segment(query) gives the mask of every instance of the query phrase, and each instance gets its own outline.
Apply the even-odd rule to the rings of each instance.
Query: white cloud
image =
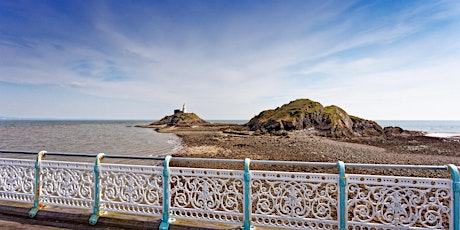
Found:
[[[87,85],[87,83],[85,82],[73,81],[75,82],[71,82],[69,85],[69,86],[74,87],[83,87]]]
[[[234,11],[226,11],[219,15],[205,7],[196,7],[197,15],[179,8],[177,14],[184,13],[183,18],[162,13],[158,6],[148,6],[136,9],[136,5],[126,6],[126,12],[135,8],[132,14],[120,14],[118,8],[98,2],[98,7],[88,7],[90,17],[86,18],[87,34],[76,34],[57,23],[49,36],[44,38],[23,37],[24,41],[15,46],[10,40],[0,39],[0,64],[0,81],[18,84],[55,85],[77,93],[116,100],[130,100],[142,103],[159,103],[180,104],[186,102],[201,110],[207,117],[216,118],[248,118],[264,109],[273,108],[299,97],[308,97],[326,104],[337,104],[353,114],[379,118],[412,116],[425,101],[439,100],[447,95],[454,99],[460,99],[453,86],[458,86],[456,62],[459,56],[460,34],[453,29],[460,24],[454,17],[459,12],[458,4],[448,12],[442,3],[419,4],[401,10],[397,9],[385,18],[378,18],[371,14],[375,3],[353,9],[354,3],[340,1],[329,3],[301,3],[299,7],[283,4],[273,9],[273,2],[269,2],[267,7],[254,6]],[[443,23],[452,20],[443,28],[434,28],[433,23]],[[409,104],[414,108],[410,111],[396,111]],[[443,117],[438,114],[431,113],[426,116]],[[377,109],[377,104],[386,110]]]

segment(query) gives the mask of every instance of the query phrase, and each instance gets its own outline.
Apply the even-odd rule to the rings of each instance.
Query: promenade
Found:
[[[88,224],[88,220],[92,212],[79,209],[52,207],[46,208],[38,213],[36,217],[32,219],[28,216],[29,206],[23,203],[9,202],[0,201],[0,229],[13,229],[17,230],[34,229],[54,230],[63,229],[153,229],[158,229],[161,219],[149,216],[120,214],[116,213],[111,213],[100,217],[97,225],[93,226]],[[239,229],[239,226],[234,226],[198,221],[178,220],[170,224],[170,230],[203,230],[218,229],[222,230]]]

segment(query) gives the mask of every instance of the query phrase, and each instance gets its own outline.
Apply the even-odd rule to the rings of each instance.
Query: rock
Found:
[[[390,126],[391,127],[386,127],[384,128],[384,132],[386,137],[390,137],[407,136],[422,136],[426,134],[426,133],[418,131],[415,131],[405,130],[400,127],[396,127]]]
[[[247,131],[242,130],[244,131],[242,131],[230,129],[226,129],[222,131],[224,132],[222,133],[229,134],[244,135],[251,135],[252,133],[253,132]]]
[[[391,127],[386,127],[384,128],[384,132],[387,137],[394,136],[398,136],[402,134],[404,130],[402,128],[398,127],[397,127],[389,126]]]
[[[196,125],[206,124],[210,123],[202,119],[197,115],[194,113],[187,113],[179,111],[177,112],[173,114],[174,115],[166,116],[160,120],[152,123],[149,125],[157,125],[178,126],[191,126]]]
[[[355,133],[359,136],[366,137],[377,136],[381,136],[384,132],[384,131],[381,126],[377,124],[377,122],[369,120],[366,120],[358,117],[352,116],[350,116],[353,122],[353,129]]]
[[[307,99],[298,99],[275,109],[263,111],[258,115],[253,118],[246,124],[251,131],[278,133],[283,130],[287,131],[308,129],[317,131],[321,135],[332,137],[375,136],[381,136],[384,134],[383,130],[376,122],[349,115],[342,109],[335,105],[323,107],[320,103]]]

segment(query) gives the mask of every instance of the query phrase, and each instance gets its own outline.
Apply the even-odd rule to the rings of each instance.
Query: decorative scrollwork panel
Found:
[[[338,175],[302,173],[259,171],[252,171],[251,181],[252,199],[252,222],[256,225],[272,226],[282,228],[337,229],[338,220],[337,216],[338,194]]]
[[[361,175],[347,175],[348,184],[347,188],[348,196],[348,223],[349,229],[360,229],[366,226],[371,226],[386,229],[416,228],[433,229],[449,229],[452,216],[451,212],[452,208],[452,197],[451,180],[445,179],[421,178],[395,177]]]
[[[108,211],[139,214],[159,216],[162,214],[163,196],[163,182],[162,171],[163,167],[155,166],[114,165],[112,164],[102,164],[100,177],[101,181],[101,205],[100,209],[103,211]]]
[[[41,169],[40,182],[41,186],[40,203],[58,206],[66,206],[90,209],[93,207],[94,197],[93,193],[94,183],[94,174],[93,169],[94,165],[90,163],[76,163],[52,161],[43,161],[41,164]]]
[[[172,216],[180,218],[199,219],[203,219],[209,221],[222,221],[232,223],[241,223],[243,220],[243,171],[231,170],[199,169],[193,168],[171,168],[170,176],[171,202],[171,208]]]
[[[13,201],[20,202],[33,203],[34,199],[35,168],[34,165],[36,161],[30,160],[18,160],[6,159],[0,158],[0,200]]]

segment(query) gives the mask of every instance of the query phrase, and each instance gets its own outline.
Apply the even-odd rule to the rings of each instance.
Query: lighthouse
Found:
[[[182,111],[183,113],[187,113],[186,106],[185,102],[183,105]]]

